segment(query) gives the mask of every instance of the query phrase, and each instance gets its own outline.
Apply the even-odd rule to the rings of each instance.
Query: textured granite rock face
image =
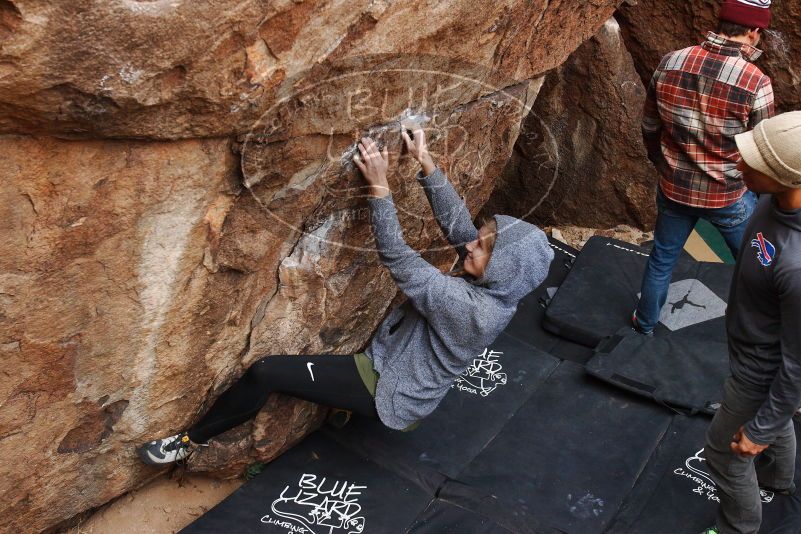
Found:
[[[592,39],[586,42],[560,67],[548,75],[538,98],[525,122],[511,159],[491,199],[483,209],[484,216],[501,211],[542,225],[567,224],[596,228],[604,228],[625,223],[641,228],[651,227],[655,219],[654,192],[658,175],[645,156],[640,127],[645,91],[623,41],[617,21],[611,17]]]
[[[559,65],[613,13],[618,0],[528,2],[508,0],[476,8],[473,1],[358,2],[133,0],[56,2],[0,0],[0,135],[0,222],[0,354],[5,372],[0,391],[0,521],[13,531],[39,531],[110,500],[160,472],[139,464],[132,451],[144,441],[186,428],[256,358],[274,353],[350,353],[364,346],[396,295],[394,285],[373,249],[359,177],[349,160],[356,137],[369,132],[391,148],[390,179],[407,240],[435,264],[447,269],[454,257],[441,240],[413,175],[416,167],[400,153],[397,121],[404,110],[423,111],[431,117],[429,136],[436,157],[475,214],[486,201],[510,154],[523,120],[541,85],[540,74]],[[196,458],[192,468],[229,477],[253,460],[269,460],[317,426],[325,414],[313,405],[276,396],[254,422],[233,430]]]
[[[684,2],[675,2],[668,0],[638,0],[622,5],[616,16],[622,27],[625,41],[633,57],[638,71],[644,82],[649,81],[661,58],[670,51],[684,48],[702,42],[707,32],[717,28],[717,10],[720,3],[703,0],[692,0]],[[766,53],[755,63],[772,77],[779,112],[801,109],[801,67],[797,59],[801,53],[801,3],[794,0],[774,0],[772,7],[773,19],[771,32],[760,46]]]
[[[260,0],[191,2],[187,0],[139,0],[44,2],[37,0],[1,0],[0,11],[0,133],[40,133],[92,137],[139,137],[168,139],[227,135],[246,131],[274,102],[295,92],[298,87],[338,72],[338,62],[358,63],[368,56],[434,54],[442,57],[436,68],[448,71],[448,59],[461,59],[483,67],[482,77],[494,72],[506,85],[534,77],[560,64],[573,49],[591,35],[617,4],[617,0],[530,2],[515,0],[487,3],[477,10],[475,0],[395,2],[387,0],[279,1]]]
[[[227,274],[212,276],[202,263],[209,242],[219,237],[222,218],[234,201],[239,187],[233,179],[236,160],[226,140],[194,140],[166,143],[5,138],[0,141],[0,203],[4,230],[0,234],[0,351],[5,378],[0,383],[0,499],[3,503],[2,521],[14,531],[36,531],[85,509],[102,503],[149,476],[130,453],[133,441],[174,424],[183,424],[219,374],[236,364],[232,357],[215,358],[221,351],[242,350],[247,323],[228,315],[239,281]]]

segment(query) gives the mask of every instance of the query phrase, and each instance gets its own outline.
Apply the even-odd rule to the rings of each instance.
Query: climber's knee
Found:
[[[275,375],[274,370],[277,361],[274,356],[267,356],[253,362],[246,373],[246,378],[248,381],[255,382],[261,385],[265,386],[269,384],[271,377]]]

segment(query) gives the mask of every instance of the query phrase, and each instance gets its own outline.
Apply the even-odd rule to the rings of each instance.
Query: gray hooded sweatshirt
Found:
[[[499,233],[490,259],[482,279],[455,277],[443,274],[404,242],[392,195],[382,198],[370,197],[371,221],[379,255],[399,288],[407,297],[407,301],[389,314],[380,326],[367,351],[379,376],[376,392],[376,408],[384,425],[394,429],[403,429],[425,417],[436,408],[456,378],[466,370],[473,358],[494,341],[513,317],[520,299],[535,289],[546,277],[553,255],[545,234],[535,226],[512,217],[495,215]],[[467,208],[444,174],[438,169],[428,176],[416,175],[424,189],[436,219],[449,242],[463,260],[466,254],[465,244],[475,240],[478,234]]]

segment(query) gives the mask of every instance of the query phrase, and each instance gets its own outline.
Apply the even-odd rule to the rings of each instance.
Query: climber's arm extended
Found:
[[[410,154],[422,165],[422,171],[417,174],[417,179],[423,187],[437,221],[448,242],[455,247],[462,261],[466,255],[465,244],[475,240],[478,234],[477,230],[473,223],[469,210],[444,173],[435,166],[425,141],[424,129],[420,128],[412,132],[413,138],[404,130],[402,135]]]

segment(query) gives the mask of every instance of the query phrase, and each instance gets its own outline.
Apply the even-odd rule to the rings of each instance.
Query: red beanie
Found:
[[[770,26],[771,18],[771,0],[724,0],[719,16],[721,20],[735,23],[748,28],[759,28],[766,29]]]

